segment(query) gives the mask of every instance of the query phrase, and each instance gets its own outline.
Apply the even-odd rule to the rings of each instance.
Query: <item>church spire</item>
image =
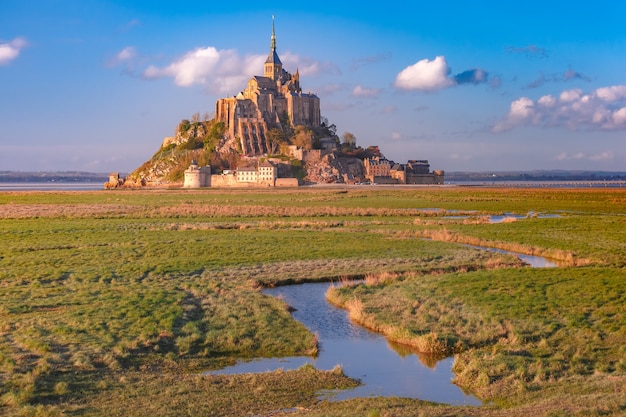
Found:
[[[272,26],[271,45],[271,52],[275,52],[276,48],[276,41],[274,23],[274,15],[272,15]]]
[[[276,40],[274,24],[274,17],[272,14],[272,28],[271,45],[271,49],[267,59],[266,60],[264,66],[264,76],[273,80],[276,81],[279,77],[282,71],[282,63],[279,58],[276,52]]]

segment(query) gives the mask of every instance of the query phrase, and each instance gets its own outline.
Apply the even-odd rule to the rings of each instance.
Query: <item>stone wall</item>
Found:
[[[297,178],[277,178],[276,181],[276,187],[298,187],[299,183]]]

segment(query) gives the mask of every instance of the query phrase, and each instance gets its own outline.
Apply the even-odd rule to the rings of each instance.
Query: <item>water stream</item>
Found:
[[[406,347],[389,342],[384,336],[366,329],[350,321],[346,311],[335,307],[326,301],[325,295],[330,283],[309,283],[262,290],[265,294],[282,298],[288,304],[296,309],[292,316],[319,337],[320,353],[316,358],[304,356],[295,357],[260,359],[246,362],[240,362],[233,366],[210,372],[210,374],[233,374],[263,372],[280,369],[287,370],[295,369],[307,363],[314,365],[317,369],[328,370],[340,364],[346,375],[360,380],[362,384],[354,389],[319,393],[322,398],[336,400],[373,396],[393,396],[419,399],[455,405],[480,405],[481,401],[452,383],[454,375],[452,371],[453,358],[445,358],[438,361],[427,355],[419,354]],[[532,267],[553,267],[557,265],[544,258],[513,253],[521,258]],[[477,247],[481,249],[512,253],[490,248]]]

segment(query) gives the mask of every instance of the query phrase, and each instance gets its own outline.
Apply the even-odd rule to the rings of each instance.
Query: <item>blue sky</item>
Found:
[[[35,170],[132,171],[157,151],[164,137],[172,135],[178,122],[196,113],[213,113],[216,99],[238,94],[252,75],[262,74],[262,64],[269,51],[272,15],[276,18],[277,51],[287,71],[300,71],[303,90],[319,94],[322,114],[337,126],[338,133],[352,132],[361,146],[378,145],[386,156],[400,163],[412,159],[429,159],[432,169],[459,171],[562,169],[626,171],[626,3],[617,1],[431,2],[357,3],[317,1],[310,8],[307,2],[286,2],[274,7],[269,2],[0,0],[0,170]]]

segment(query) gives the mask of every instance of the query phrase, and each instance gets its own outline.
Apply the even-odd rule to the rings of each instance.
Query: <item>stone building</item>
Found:
[[[264,161],[259,164],[257,171],[257,181],[260,185],[275,186],[277,177],[277,167],[268,161]]]
[[[382,184],[444,184],[444,171],[438,170],[430,172],[430,165],[428,160],[408,160],[407,164],[394,163],[383,158],[375,157],[364,159],[364,164],[366,176],[370,181]]]
[[[300,75],[298,70],[292,74],[283,69],[282,63],[276,51],[276,40],[273,19],[270,52],[264,64],[264,76],[257,75],[249,79],[246,89],[233,97],[220,99],[216,103],[216,120],[224,122],[227,127],[226,135],[230,138],[235,138],[239,140],[244,155],[258,155],[268,153],[271,148],[267,138],[267,132],[273,128],[282,128],[281,123],[289,122],[292,126],[301,125],[309,127],[319,127],[321,122],[320,99],[313,93],[303,93],[300,83]]]
[[[266,187],[289,186],[294,186],[292,182],[288,181],[281,181],[277,174],[277,167],[269,161],[264,161],[255,166],[241,167],[233,171],[225,171],[220,174],[214,174],[210,176],[210,181],[209,186],[218,188],[239,187],[243,187],[247,188],[254,187]],[[299,185],[296,178],[295,186]]]
[[[380,178],[384,178],[391,177],[391,169],[392,163],[388,160],[384,158],[378,157],[374,157],[370,158],[364,158],[364,164],[366,176],[370,181],[375,182],[379,182]]]

